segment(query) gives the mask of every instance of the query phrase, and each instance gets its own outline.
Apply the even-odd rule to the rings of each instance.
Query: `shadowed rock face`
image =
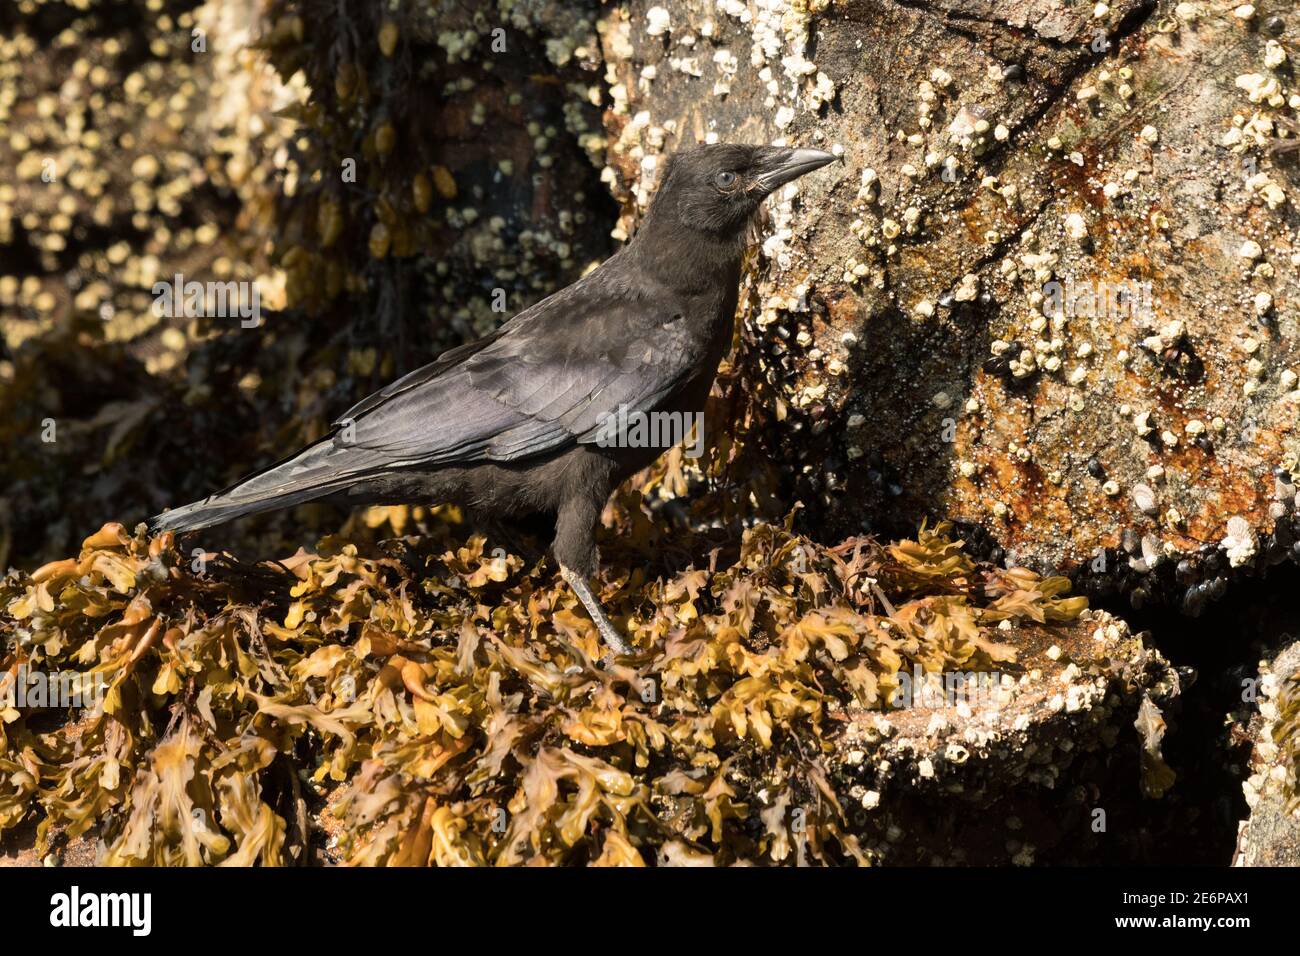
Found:
[[[1016,563],[1137,573],[1133,587],[1181,595],[1198,581],[1290,550],[1296,407],[1295,231],[1288,227],[1296,161],[1269,148],[1295,140],[1283,123],[1295,113],[1286,42],[1300,25],[1260,16],[1248,22],[1207,4],[1116,4],[1100,19],[1089,5],[952,2],[778,4],[689,0],[662,14],[636,3],[607,15],[601,32],[615,106],[606,115],[611,161],[629,229],[653,182],[661,155],[698,139],[769,140],[842,148],[845,163],[770,200],[771,237],[758,255],[746,325],[769,383],[765,406],[778,460],[791,462],[790,488],[831,531],[938,513],[986,526]],[[1161,585],[1140,578],[1155,563]],[[1206,544],[1222,568],[1204,567]],[[1189,611],[1212,595],[1188,594]]]

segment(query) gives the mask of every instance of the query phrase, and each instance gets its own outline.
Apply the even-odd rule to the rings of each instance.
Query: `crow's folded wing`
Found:
[[[435,361],[410,372],[354,405],[332,423],[337,427],[354,421],[361,415],[380,405],[397,394],[430,381],[489,345],[503,333],[505,325],[487,336],[451,349],[441,354]]]
[[[625,286],[578,283],[515,317],[490,338],[445,354],[437,361],[404,377],[351,409],[339,422],[352,428],[347,444],[392,464],[450,464],[459,462],[520,460],[578,442],[595,442],[604,423],[621,409],[650,411],[697,372],[705,351],[680,311],[668,297],[632,295]]]

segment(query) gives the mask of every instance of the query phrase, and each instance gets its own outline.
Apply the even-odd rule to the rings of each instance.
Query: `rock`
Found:
[[[1297,315],[1285,290],[1295,281],[1300,250],[1279,206],[1290,184],[1266,148],[1281,142],[1289,85],[1264,64],[1265,39],[1224,11],[1197,4],[1198,16],[1180,20],[1170,4],[1116,3],[1099,19],[1090,5],[993,3],[763,2],[688,0],[674,8],[671,35],[647,35],[643,1],[607,12],[601,29],[614,106],[605,114],[616,188],[630,230],[668,153],[703,140],[773,140],[843,149],[844,166],[804,180],[774,198],[745,313],[745,372],[759,381],[759,422],[750,437],[772,460],[789,461],[789,494],[807,503],[809,520],[850,530],[932,512],[986,526],[1013,562],[1084,571],[1129,528],[1150,541],[1153,556],[1172,565],[1212,541],[1235,569],[1278,558],[1274,528],[1290,540],[1292,500],[1275,497],[1274,468],[1291,484],[1296,466]],[[1213,578],[1196,562],[1194,581]]]
[[[885,714],[855,714],[830,763],[831,778],[863,847],[884,863],[909,865],[1096,862],[1110,816],[1137,796],[1141,746],[1130,729],[1142,708],[1169,708],[1181,695],[1179,675],[1120,620],[1100,611],[1089,611],[1071,626],[1047,631],[1033,626],[1017,628],[1006,637],[1023,649],[1025,674],[1041,672],[1041,677],[1016,679],[973,702],[914,698],[915,706]]]
[[[1242,786],[1251,815],[1239,824],[1237,851],[1233,860],[1233,866],[1300,866],[1300,803],[1296,795],[1297,756],[1300,752],[1300,735],[1296,732],[1300,714],[1300,643],[1291,643],[1271,661],[1261,662],[1259,688],[1261,696],[1249,764],[1251,773]]]
[[[230,314],[204,321],[159,307],[156,285],[190,280],[241,283],[240,305],[255,282],[267,309],[283,306],[283,286],[257,253],[259,213],[241,217],[242,206],[264,198],[276,171],[270,156],[286,145],[285,124],[271,116],[293,97],[247,49],[258,26],[258,5],[250,0],[221,4],[83,4],[56,12],[48,4],[10,5],[0,46],[0,80],[8,94],[0,108],[0,164],[11,172],[0,190],[0,349],[4,354],[0,415],[6,423],[0,467],[10,478],[0,496],[0,567],[58,553],[81,537],[81,528],[140,499],[143,445],[163,460],[171,454],[165,434],[136,444],[138,426],[164,408],[191,404],[161,397],[157,381],[180,372],[200,321],[240,328]],[[185,452],[201,459],[203,443],[189,434]]]

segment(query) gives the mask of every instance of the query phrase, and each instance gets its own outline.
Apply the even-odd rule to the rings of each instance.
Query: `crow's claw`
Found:
[[[583,576],[562,565],[560,565],[561,574],[587,610],[598,630],[603,641],[611,650],[612,654],[605,657],[602,661],[612,659],[612,655],[631,656],[636,650],[630,645],[606,616],[598,600]]]

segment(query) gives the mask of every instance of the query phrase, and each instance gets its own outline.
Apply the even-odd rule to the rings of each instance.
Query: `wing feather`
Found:
[[[669,297],[635,293],[626,282],[595,282],[600,270],[521,314],[487,338],[453,350],[352,407],[339,421],[355,428],[353,444],[397,465],[520,460],[576,443],[594,441],[604,421],[624,407],[649,412],[689,378],[704,351],[681,311]]]

